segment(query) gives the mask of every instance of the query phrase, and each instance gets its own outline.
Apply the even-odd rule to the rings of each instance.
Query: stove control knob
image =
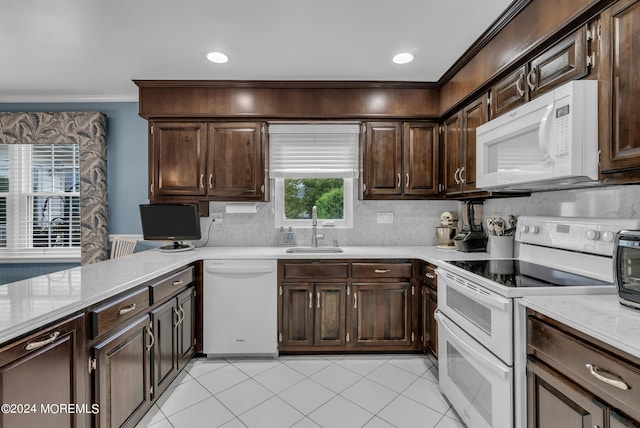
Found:
[[[533,224],[530,228],[530,233],[535,234],[537,234],[539,231],[539,227],[534,225]]]
[[[602,239],[607,242],[612,242],[615,236],[614,232],[610,231],[604,231],[602,235]]]
[[[522,230],[523,233],[528,233],[530,229],[529,225],[523,225]]]
[[[589,240],[596,240],[598,239],[600,234],[599,233],[598,231],[592,229],[588,229],[586,233],[586,238]]]

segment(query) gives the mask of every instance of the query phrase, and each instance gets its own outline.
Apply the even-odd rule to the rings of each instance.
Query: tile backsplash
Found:
[[[335,239],[341,246],[350,245],[436,245],[435,228],[440,222],[440,214],[444,211],[460,210],[458,201],[362,201],[354,199],[354,229],[318,228],[318,233],[326,235],[319,245],[331,245]],[[534,193],[527,197],[500,198],[484,201],[483,216],[498,212],[505,216],[511,214],[518,216],[523,215],[640,218],[640,185],[629,185]],[[275,227],[273,202],[258,203],[258,213],[246,214],[226,214],[224,202],[210,202],[210,213],[224,213],[222,222],[212,222],[212,216],[201,219],[203,239],[198,243],[210,246],[273,246],[279,243],[279,231]],[[294,229],[297,245],[310,245],[310,228]],[[378,213],[393,213],[393,224],[378,224]]]

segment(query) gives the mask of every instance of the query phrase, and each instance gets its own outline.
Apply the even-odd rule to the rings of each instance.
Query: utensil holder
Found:
[[[513,258],[514,250],[514,236],[497,236],[489,235],[488,238],[488,251],[492,258]]]

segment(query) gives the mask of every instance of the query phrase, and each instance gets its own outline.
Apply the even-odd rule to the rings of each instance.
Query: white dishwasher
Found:
[[[233,260],[204,260],[203,321],[203,353],[210,357],[243,356],[277,356],[277,261],[258,259],[237,259]]]

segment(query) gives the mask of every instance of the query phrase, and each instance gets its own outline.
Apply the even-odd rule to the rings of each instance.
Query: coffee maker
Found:
[[[438,241],[437,248],[444,249],[456,249],[455,245],[453,241],[454,236],[456,236],[458,229],[458,212],[451,212],[447,211],[442,213],[440,217],[441,225],[436,227],[436,236]]]
[[[462,204],[462,230],[453,239],[454,245],[458,251],[467,252],[478,252],[486,250],[487,238],[483,229],[482,213],[483,201],[465,201],[460,204]]]

